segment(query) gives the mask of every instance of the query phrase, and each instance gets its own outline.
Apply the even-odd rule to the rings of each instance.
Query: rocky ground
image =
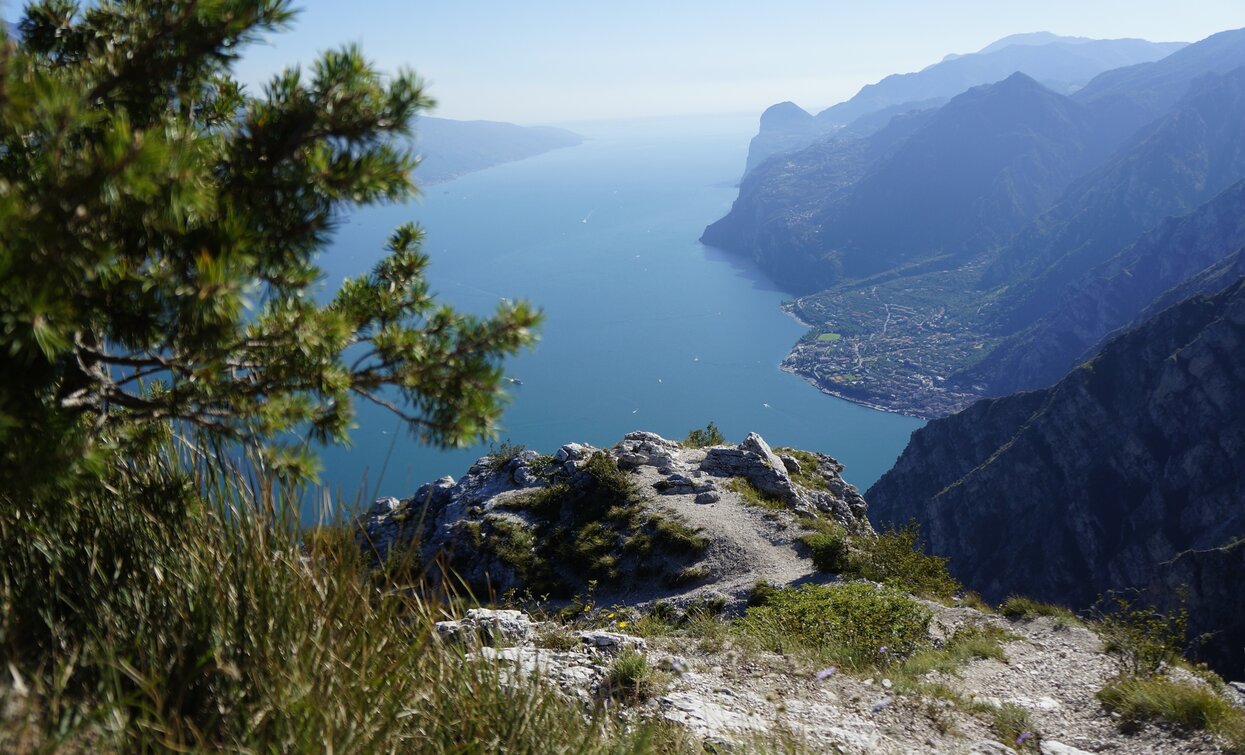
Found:
[[[471,656],[498,662],[511,682],[533,675],[551,682],[589,707],[619,705],[624,719],[660,718],[683,728],[699,743],[722,749],[764,750],[792,746],[814,752],[865,753],[955,753],[1000,754],[1023,750],[1055,755],[1091,753],[1216,753],[1226,751],[1210,736],[1151,726],[1124,733],[1117,720],[1093,696],[1119,669],[1090,629],[1048,618],[1012,622],[973,609],[934,604],[936,632],[948,632],[965,623],[1001,624],[1015,638],[1003,645],[1007,660],[975,659],[951,674],[931,672],[926,683],[941,684],[983,709],[1017,705],[1027,713],[1032,729],[1005,743],[990,726],[990,712],[970,711],[944,697],[899,689],[883,672],[861,676],[803,667],[793,658],[674,636],[643,638],[606,630],[573,631],[573,647],[547,648],[541,634],[561,631],[554,625],[541,625],[519,611],[474,610],[464,619],[439,625],[444,637],[469,642],[481,637],[487,645],[476,647]],[[660,686],[646,701],[613,702],[608,690],[611,665],[620,652],[642,652],[651,667],[662,671]]]
[[[955,599],[950,605],[921,599],[932,615],[928,642],[936,648],[963,625],[994,626],[1003,630],[1002,659],[975,657],[949,670],[931,671],[918,678],[890,678],[885,668],[856,673],[820,667],[808,655],[768,653],[728,629],[759,579],[780,586],[840,579],[817,571],[799,539],[815,520],[858,538],[873,538],[864,500],[841,476],[842,466],[829,457],[799,452],[776,453],[756,434],[739,445],[692,449],[648,433],[631,433],[606,453],[630,487],[634,508],[611,507],[609,575],[590,592],[592,609],[575,618],[543,623],[520,611],[479,609],[437,628],[446,642],[461,643],[470,658],[499,664],[506,684],[540,678],[594,710],[605,706],[623,721],[663,720],[706,749],[864,753],[1002,753],[1021,750],[1063,755],[1082,753],[1208,753],[1225,751],[1222,740],[1149,724],[1129,731],[1094,696],[1121,668],[1094,631],[1074,620],[1047,617],[1013,621]],[[505,532],[529,554],[548,556],[577,538],[573,507],[586,505],[597,482],[587,479],[600,460],[599,449],[571,443],[548,457],[524,450],[507,459],[482,459],[459,481],[446,478],[425,486],[409,500],[379,500],[362,523],[366,546],[381,557],[404,543],[419,543],[426,560],[458,548],[454,561],[500,589],[520,588],[531,569],[513,549],[490,546],[487,539]],[[686,553],[628,550],[663,520],[695,533],[704,546]],[[622,653],[641,654],[648,672],[645,693],[620,696],[613,676]],[[657,606],[683,615],[707,605],[722,611],[714,632],[688,631],[686,623],[645,621]],[[997,717],[1017,714],[1028,729],[1002,737]],[[550,489],[571,497],[561,508],[531,503]],[[662,578],[661,570],[695,568],[695,579],[674,582]],[[581,592],[583,572],[559,572],[569,592]],[[1220,693],[1245,706],[1245,697],[1229,685]],[[554,599],[542,605],[546,617],[568,602]],[[1206,684],[1190,673],[1174,670],[1193,684]]]

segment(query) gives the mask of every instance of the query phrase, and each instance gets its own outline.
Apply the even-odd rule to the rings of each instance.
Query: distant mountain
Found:
[[[998,41],[973,54],[951,56],[918,72],[891,75],[876,83],[865,86],[853,98],[819,112],[812,122],[801,120],[790,129],[788,121],[762,122],[758,134],[750,148],[745,173],[753,169],[770,156],[811,144],[814,139],[832,134],[838,129],[858,121],[856,133],[860,134],[864,118],[880,111],[907,112],[933,100],[945,101],[972,87],[1000,81],[1018,70],[1062,93],[1081,87],[1103,71],[1161,58],[1181,49],[1185,43],[1155,43],[1135,39],[1101,40],[1057,36],[1046,32],[1010,36]],[[885,124],[873,118],[877,128]]]
[[[954,258],[1009,236],[1054,199],[1069,181],[1105,156],[1094,135],[1091,113],[1070,99],[1053,93],[1022,73],[1001,82],[972,89],[940,108],[897,119],[880,132],[860,140],[830,140],[784,158],[774,158],[745,179],[730,214],[707,228],[701,241],[750,255],[772,275],[801,292],[934,257]]]
[[[1245,181],[1239,182],[1212,200],[1184,216],[1168,219],[1065,288],[1044,317],[1002,342],[983,361],[953,378],[958,384],[979,385],[986,395],[999,395],[1051,385],[1081,361],[1091,357],[1106,336],[1144,315],[1157,299],[1169,305],[1194,294],[1218,290],[1225,285],[1224,276],[1239,277],[1245,273],[1233,266],[1240,259],[1236,252],[1245,245]],[[1165,292],[1175,289],[1176,300],[1168,301]]]
[[[447,181],[462,175],[504,163],[532,157],[554,149],[579,145],[583,138],[567,130],[550,127],[525,127],[503,122],[485,121],[461,121],[428,117],[418,119],[416,131],[416,147],[423,158],[417,175],[421,183],[430,184]]]
[[[894,467],[866,493],[873,523],[919,521],[932,551],[946,557],[955,576],[993,602],[1014,593],[1084,608],[1111,590],[1134,590],[1168,610],[1187,600],[1191,633],[1217,632],[1203,651],[1211,662],[1237,676],[1245,660],[1245,546],[1245,389],[1245,280],[1239,279],[1215,295],[1194,297],[1167,309],[1108,343],[1096,356],[1050,388],[981,402],[918,430]]]
[[[823,130],[812,115],[790,101],[768,107],[761,115],[759,130],[750,142],[745,170],[745,175],[750,172],[762,161],[772,155],[795,151],[811,144],[823,134]]]
[[[1084,44],[1099,41],[1091,38],[1083,37],[1062,36],[1046,31],[1013,34],[996,41],[979,50],[977,54],[986,54],[995,52],[1010,46],[1040,46],[1057,43],[1068,44]]]
[[[1115,129],[1130,133],[1167,112],[1185,96],[1192,81],[1209,73],[1227,73],[1245,64],[1245,28],[1218,33],[1160,59],[1110,70],[1096,77],[1075,95],[1076,99],[1113,121]]]
[[[1245,66],[1223,75],[1208,74],[1198,79],[1171,112],[1133,138],[1112,160],[1074,184],[1057,204],[1035,221],[1007,247],[982,277],[987,285],[1011,284],[1001,318],[1004,333],[1024,328],[1050,310],[1063,288],[1112,256],[1131,240],[1171,216],[1185,214],[1245,177]]]
[[[938,109],[907,112],[874,135],[833,138],[764,163],[748,176],[729,215],[707,229],[703,241],[747,255],[800,298],[791,308],[812,327],[783,364],[827,391],[918,416],[936,416],[961,409],[975,397],[1052,384],[1114,330],[1134,322],[1165,291],[1204,292],[1221,283],[1235,268],[1218,264],[1234,251],[1235,230],[1198,223],[1229,222],[1231,200],[1178,231],[1172,220],[1193,213],[1245,178],[1245,65],[1222,70],[1245,55],[1245,30],[1214,35],[1159,61],[1102,75],[1083,91],[1063,97],[1022,76],[971,90]]]
[[[999,41],[980,52],[961,56],[929,66],[919,72],[890,75],[875,84],[867,85],[849,100],[826,109],[815,116],[823,125],[844,125],[866,114],[889,106],[936,97],[952,97],[972,87],[1001,80],[1019,71],[1036,80],[1085,84],[1102,72],[1138,63],[1160,59],[1184,47],[1185,42],[1155,43],[1140,39],[1090,40],[1051,36],[1050,41],[1040,44]]]

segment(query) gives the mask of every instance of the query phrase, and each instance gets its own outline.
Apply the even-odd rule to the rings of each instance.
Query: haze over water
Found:
[[[372,267],[393,227],[413,218],[425,228],[431,288],[441,300],[467,311],[487,315],[501,298],[528,299],[547,315],[537,348],[507,362],[505,373],[523,382],[509,387],[514,399],[503,417],[502,438],[549,454],[571,440],[608,447],[630,430],[648,430],[676,439],[712,420],[732,442],[755,430],[772,444],[826,452],[846,464],[845,478],[863,490],[891,466],[920,420],[867,409],[823,394],[777,366],[804,328],[778,308],[786,296],[751,266],[696,242],[704,226],[729,210],[756,116],[572,125],[588,139],[583,144],[425,188],[420,203],[358,211],[339,230],[324,264],[328,289]],[[490,446],[444,451],[421,446],[386,411],[360,402],[352,449],[324,448],[322,481],[351,500],[365,478],[370,482],[365,500],[378,495],[409,496],[422,483],[447,474],[457,477]]]

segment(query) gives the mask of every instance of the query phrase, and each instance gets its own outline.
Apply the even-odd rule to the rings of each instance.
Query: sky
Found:
[[[424,79],[438,106],[433,114],[447,118],[505,120],[527,125],[641,117],[755,112],[789,99],[813,112],[852,96],[860,87],[892,73],[918,70],[952,53],[971,53],[1008,34],[1035,31],[1100,38],[1138,37],[1158,41],[1196,41],[1220,30],[1245,27],[1245,3],[1241,0],[1042,0],[750,0],[630,0],[623,2],[476,0],[295,0],[301,12],[292,28],[248,50],[237,71],[243,80],[256,86],[287,65],[310,63],[318,52],[354,41],[382,70],[413,69]]]

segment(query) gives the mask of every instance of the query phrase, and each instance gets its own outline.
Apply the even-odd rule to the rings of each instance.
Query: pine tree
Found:
[[[491,318],[468,317],[434,301],[423,278],[429,260],[420,251],[421,231],[412,224],[394,230],[385,255],[369,274],[348,281],[323,303],[317,259],[350,207],[411,198],[414,157],[405,139],[417,114],[431,103],[410,71],[382,77],[354,46],[326,53],[306,71],[290,68],[252,95],[232,77],[232,65],[245,45],[288,25],[293,15],[286,0],[103,0],[83,7],[68,0],[45,0],[28,6],[16,39],[5,40],[0,55],[0,485],[9,494],[94,474],[158,427],[184,428],[208,439],[265,446],[284,471],[306,477],[312,465],[300,442],[271,453],[280,438],[336,442],[346,438],[357,399],[380,404],[399,414],[424,441],[442,446],[490,435],[502,406],[500,359],[531,343],[539,315],[524,304],[503,304]]]

